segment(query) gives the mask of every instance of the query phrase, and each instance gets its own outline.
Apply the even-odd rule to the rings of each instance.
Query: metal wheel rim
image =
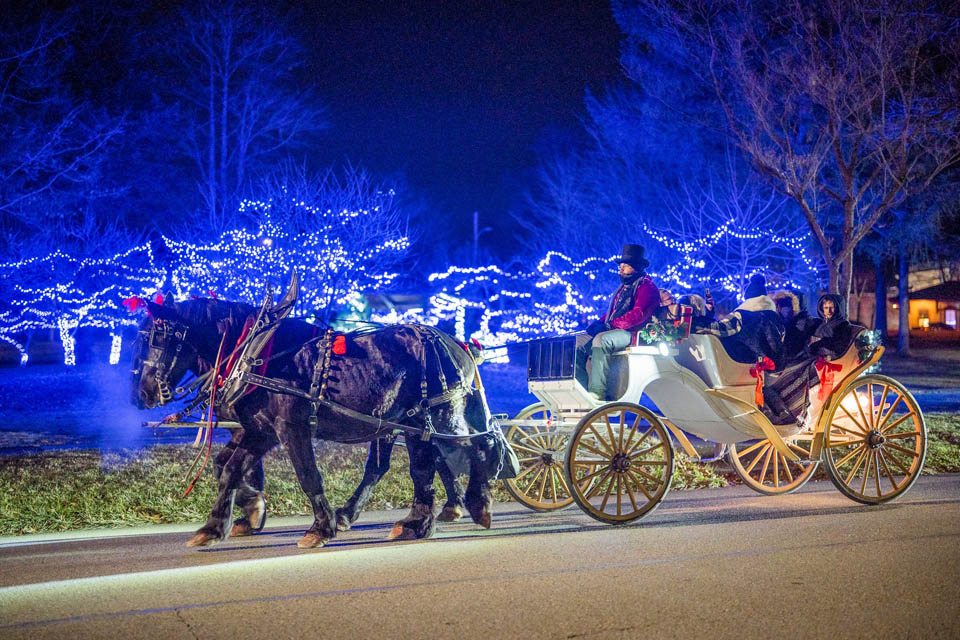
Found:
[[[514,420],[536,419],[540,414],[545,427],[531,427],[511,426],[506,435],[508,441],[517,454],[520,464],[520,470],[517,477],[505,480],[505,488],[516,501],[531,509],[544,512],[563,509],[573,504],[573,498],[570,493],[563,470],[563,463],[569,436],[549,426],[550,413],[541,402],[527,407],[515,416]],[[542,451],[553,451],[552,461],[548,462],[543,459]]]
[[[812,476],[819,464],[818,460],[809,463],[805,466],[789,460],[781,453],[775,449],[770,441],[765,439],[752,443],[740,443],[740,448],[735,444],[730,445],[728,460],[736,473],[747,486],[765,495],[781,495],[795,491],[804,485]],[[804,460],[809,460],[811,445],[811,439],[795,439],[787,441],[787,445]]]
[[[673,449],[668,432],[659,419],[650,411],[637,405],[621,404],[608,404],[595,410],[583,418],[568,446],[566,465],[567,479],[575,500],[584,512],[596,519],[611,524],[621,524],[632,521],[649,514],[658,506],[668,491],[672,480],[673,466]]]
[[[824,430],[823,460],[831,479],[840,491],[853,500],[867,504],[878,504],[894,499],[910,488],[920,474],[925,457],[927,440],[925,423],[920,409],[912,395],[898,382],[886,376],[868,375],[853,381],[842,390],[838,401],[832,404]]]

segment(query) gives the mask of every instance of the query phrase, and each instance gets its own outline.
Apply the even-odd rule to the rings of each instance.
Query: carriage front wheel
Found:
[[[543,512],[559,510],[570,506],[573,502],[563,471],[563,459],[567,445],[568,435],[560,430],[553,422],[551,413],[542,402],[525,407],[513,420],[531,421],[526,425],[513,425],[506,433],[507,440],[518,456],[520,470],[515,478],[506,479],[504,483],[507,491],[516,501],[533,510]]]
[[[649,514],[658,506],[670,488],[674,464],[672,444],[667,429],[653,412],[636,404],[610,402],[587,414],[579,423],[568,445],[565,463],[566,478],[574,499],[583,511],[595,519],[610,524],[624,524]]]
[[[766,439],[751,443],[730,444],[728,460],[734,470],[744,483],[755,491],[767,495],[780,495],[790,493],[802,487],[812,476],[818,465],[818,461],[809,461],[811,441],[808,435],[806,439],[798,438],[788,439],[786,443],[802,460],[803,464],[789,460],[773,446],[770,440]]]
[[[838,391],[838,402],[831,402],[824,431],[822,459],[830,479],[843,494],[855,501],[866,504],[879,504],[893,499],[906,492],[920,475],[925,457],[927,442],[927,431],[921,411],[912,395],[897,381],[886,376],[870,374],[853,380]]]

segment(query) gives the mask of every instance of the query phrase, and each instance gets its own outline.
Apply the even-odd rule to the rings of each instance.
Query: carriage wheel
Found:
[[[921,410],[912,396],[900,383],[886,376],[869,374],[848,383],[840,392],[840,401],[833,404],[825,426],[822,459],[832,481],[843,494],[855,501],[867,504],[878,504],[894,499],[908,490],[920,475],[926,454],[927,434]]]
[[[671,440],[663,423],[649,410],[634,404],[610,403],[596,409],[582,419],[568,445],[565,470],[574,499],[584,512],[596,519],[609,524],[623,524],[647,515],[655,509],[669,490],[672,478],[674,457]]]
[[[553,511],[569,507],[573,502],[563,471],[563,458],[569,436],[551,424],[551,412],[540,402],[527,407],[515,416],[514,420],[538,420],[542,424],[529,426],[513,426],[507,431],[506,438],[512,448],[516,451],[520,464],[520,470],[515,478],[505,479],[505,488],[516,501],[533,510],[543,512]]]
[[[741,443],[739,449],[736,444],[731,444],[727,460],[744,483],[757,492],[768,495],[777,495],[790,493],[802,487],[813,475],[819,464],[818,461],[809,462],[811,442],[809,437],[805,440],[789,440],[785,443],[807,463],[803,465],[789,460],[781,453],[775,449],[770,441],[765,439],[749,444]]]

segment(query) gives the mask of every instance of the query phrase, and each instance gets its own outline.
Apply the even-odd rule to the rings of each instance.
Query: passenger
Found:
[[[679,305],[671,291],[664,289],[659,289],[659,306],[654,316],[661,322],[676,322],[679,318]]]
[[[589,393],[598,401],[605,401],[610,355],[629,346],[634,338],[632,333],[647,323],[657,310],[660,302],[659,290],[644,270],[650,263],[645,259],[643,246],[626,243],[623,247],[622,256],[618,259],[621,284],[612,297],[607,310],[601,318],[590,325],[586,331],[593,337],[588,346],[592,363],[588,384]],[[585,356],[580,358],[585,368]]]
[[[696,294],[689,294],[682,296],[679,300],[679,304],[683,306],[688,306],[692,308],[692,313],[693,317],[701,318],[710,322],[714,321],[713,308],[712,302],[708,305],[704,297]]]
[[[709,322],[695,319],[695,328],[698,333],[714,335],[719,337],[728,355],[737,362],[755,364],[760,358],[767,357],[773,361],[776,370],[781,369],[784,363],[783,352],[783,322],[771,298],[767,296],[765,279],[761,274],[752,276],[745,292],[745,301],[719,322]]]
[[[799,300],[796,295],[788,291],[780,291],[772,296],[784,324],[785,331],[784,338],[784,359],[788,363],[807,358],[806,347],[814,331],[820,324],[819,320],[810,316],[805,310],[800,310]]]
[[[841,357],[851,345],[858,327],[847,320],[842,297],[836,294],[825,294],[818,300],[818,313],[820,320],[812,335],[811,342],[807,349],[809,357],[831,360]]]

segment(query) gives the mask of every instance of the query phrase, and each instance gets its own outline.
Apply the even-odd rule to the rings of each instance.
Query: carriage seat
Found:
[[[679,353],[677,359],[680,365],[694,373],[710,388],[720,388],[745,386],[754,387],[757,381],[750,375],[751,364],[738,362],[734,360],[728,355],[721,342],[716,336],[701,334],[692,334],[678,345]]]

